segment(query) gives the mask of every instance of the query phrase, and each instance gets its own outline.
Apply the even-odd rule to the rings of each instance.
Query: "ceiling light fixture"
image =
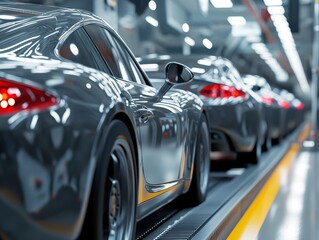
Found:
[[[231,16],[227,18],[227,21],[233,26],[241,26],[246,24],[246,19],[244,17],[240,16]]]
[[[288,81],[289,77],[286,71],[282,68],[278,62],[269,51],[266,45],[265,44],[260,42],[261,43],[255,43],[251,44],[252,49],[254,49],[257,54],[258,54],[260,58],[264,60],[265,62],[270,68],[274,73],[278,81],[283,82]]]
[[[145,71],[147,72],[148,71],[158,71],[159,69],[159,65],[157,64],[140,64],[141,68]]]
[[[272,15],[275,15],[284,14],[285,12],[284,8],[281,6],[271,6],[267,8],[268,12]]]
[[[232,1],[228,0],[210,0],[211,4],[216,8],[229,8],[233,7],[233,5]]]
[[[265,5],[268,6],[279,6],[283,4],[282,1],[283,0],[264,0]]]
[[[185,22],[182,26],[182,30],[186,33],[189,31],[189,25],[186,23]]]
[[[213,43],[209,40],[210,39],[204,38],[202,42],[204,46],[208,49],[211,49],[213,47]]]
[[[195,44],[195,43],[194,39],[193,39],[189,37],[185,37],[184,39],[185,43],[186,43],[191,46],[194,46]]]
[[[146,16],[145,20],[150,24],[155,27],[158,27],[159,24],[157,20],[154,18],[150,16]]]
[[[273,22],[287,22],[287,20],[285,16],[283,15],[277,14],[279,15],[271,15],[271,18]]]
[[[156,2],[153,0],[151,0],[148,5],[151,10],[154,11],[156,10],[157,6]]]
[[[195,67],[191,68],[192,72],[201,74],[205,73],[205,69],[201,68],[198,68]]]
[[[212,61],[211,60],[207,58],[202,58],[204,59],[199,59],[197,62],[198,64],[206,66],[211,66],[212,65]]]

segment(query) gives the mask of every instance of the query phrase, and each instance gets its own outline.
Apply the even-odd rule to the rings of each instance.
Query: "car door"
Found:
[[[186,134],[184,127],[183,121],[186,120],[184,113],[177,100],[172,97],[167,95],[162,98],[158,98],[156,90],[148,83],[148,79],[143,74],[127,48],[118,37],[113,34],[110,30],[101,26],[91,24],[84,27],[104,59],[114,76],[123,87],[122,90],[125,97],[129,102],[129,106],[134,110],[136,125],[138,126],[142,152],[142,168],[146,183],[151,187],[158,188],[157,184],[160,184],[177,181],[181,178],[181,168],[185,154],[183,153],[184,149],[183,138],[182,133]]]

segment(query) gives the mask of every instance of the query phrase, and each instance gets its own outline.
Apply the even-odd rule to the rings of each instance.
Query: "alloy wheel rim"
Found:
[[[131,224],[133,213],[133,206],[136,202],[131,200],[133,198],[130,194],[134,193],[133,189],[135,185],[127,179],[132,179],[127,163],[132,160],[132,154],[129,145],[122,139],[117,139],[113,147],[111,155],[106,184],[104,199],[103,222],[103,239],[108,240],[126,239],[131,234],[132,230]]]
[[[208,151],[207,143],[205,137],[205,129],[202,128],[202,131],[200,141],[199,149],[200,153],[199,152],[200,162],[200,188],[202,193],[205,193],[207,187],[209,171],[208,166],[208,161],[209,161],[207,153]]]

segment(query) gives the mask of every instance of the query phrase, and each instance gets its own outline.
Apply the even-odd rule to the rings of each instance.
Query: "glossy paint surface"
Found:
[[[48,92],[58,99],[58,104],[44,110],[21,111],[16,114],[0,115],[0,210],[1,214],[0,223],[1,232],[13,239],[74,239],[80,231],[86,210],[87,202],[97,161],[105,160],[101,154],[104,147],[107,142],[104,137],[110,122],[115,118],[124,122],[129,128],[136,144],[138,173],[139,177],[138,218],[142,218],[187,190],[192,176],[192,172],[196,138],[198,129],[197,124],[201,115],[203,102],[195,95],[181,90],[172,90],[162,97],[158,96],[157,91],[149,82],[144,73],[138,67],[134,69],[143,78],[143,82],[137,82],[130,78],[125,80],[113,76],[105,71],[104,61],[98,62],[99,68],[94,69],[65,59],[58,53],[63,44],[74,31],[84,32],[82,26],[90,24],[102,27],[111,34],[118,43],[118,51],[122,51],[133,57],[118,35],[104,22],[90,13],[72,10],[53,8],[43,8],[37,5],[15,5],[5,4],[0,6],[0,12],[10,14],[22,12],[31,15],[13,22],[0,22],[0,79],[26,84]],[[76,55],[81,46],[77,45],[70,50]],[[124,62],[126,68],[130,63]]]
[[[212,133],[217,131],[225,135],[229,139],[220,144],[212,144],[212,151],[229,151],[248,152],[252,150],[257,140],[257,137],[263,134],[259,132],[262,121],[261,110],[261,104],[248,92],[244,98],[208,98],[200,95],[200,90],[207,86],[217,84],[223,84],[234,87],[239,90],[246,91],[239,81],[232,79],[224,72],[223,68],[226,60],[212,56],[200,56],[192,55],[188,56],[176,55],[170,55],[170,61],[178,61],[187,65],[194,70],[195,77],[193,82],[175,87],[176,88],[190,91],[199,96],[204,103],[204,107],[208,118],[210,132]],[[145,56],[140,62],[142,67],[150,78],[155,87],[159,88],[164,80],[160,75],[165,66],[165,60],[161,59],[161,56],[155,57],[149,57]],[[153,69],[148,66],[153,66]]]

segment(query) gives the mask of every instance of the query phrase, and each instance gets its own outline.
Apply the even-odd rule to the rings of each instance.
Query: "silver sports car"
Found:
[[[243,161],[256,163],[261,155],[261,151],[265,133],[265,125],[261,110],[261,103],[255,98],[254,93],[247,88],[241,80],[239,74],[229,60],[220,57],[197,55],[193,54],[187,56],[181,55],[145,56],[139,59],[142,67],[146,72],[154,85],[160,88],[164,80],[161,73],[165,67],[167,59],[180,62],[190,66],[195,75],[193,82],[183,85],[176,86],[176,88],[190,91],[198,95],[204,103],[204,108],[207,112],[211,143],[212,159],[216,159],[220,152],[225,153],[238,153],[239,159]]]
[[[102,20],[88,12],[37,5],[19,4],[0,4],[0,239],[78,239],[133,239],[136,222],[179,196],[190,204],[197,204],[205,199],[209,172],[209,140],[207,123],[202,101],[194,94],[181,90],[170,90],[172,85],[190,82],[194,75],[186,66],[176,63],[166,65],[166,80],[159,91],[154,88],[128,48],[117,34]]]

